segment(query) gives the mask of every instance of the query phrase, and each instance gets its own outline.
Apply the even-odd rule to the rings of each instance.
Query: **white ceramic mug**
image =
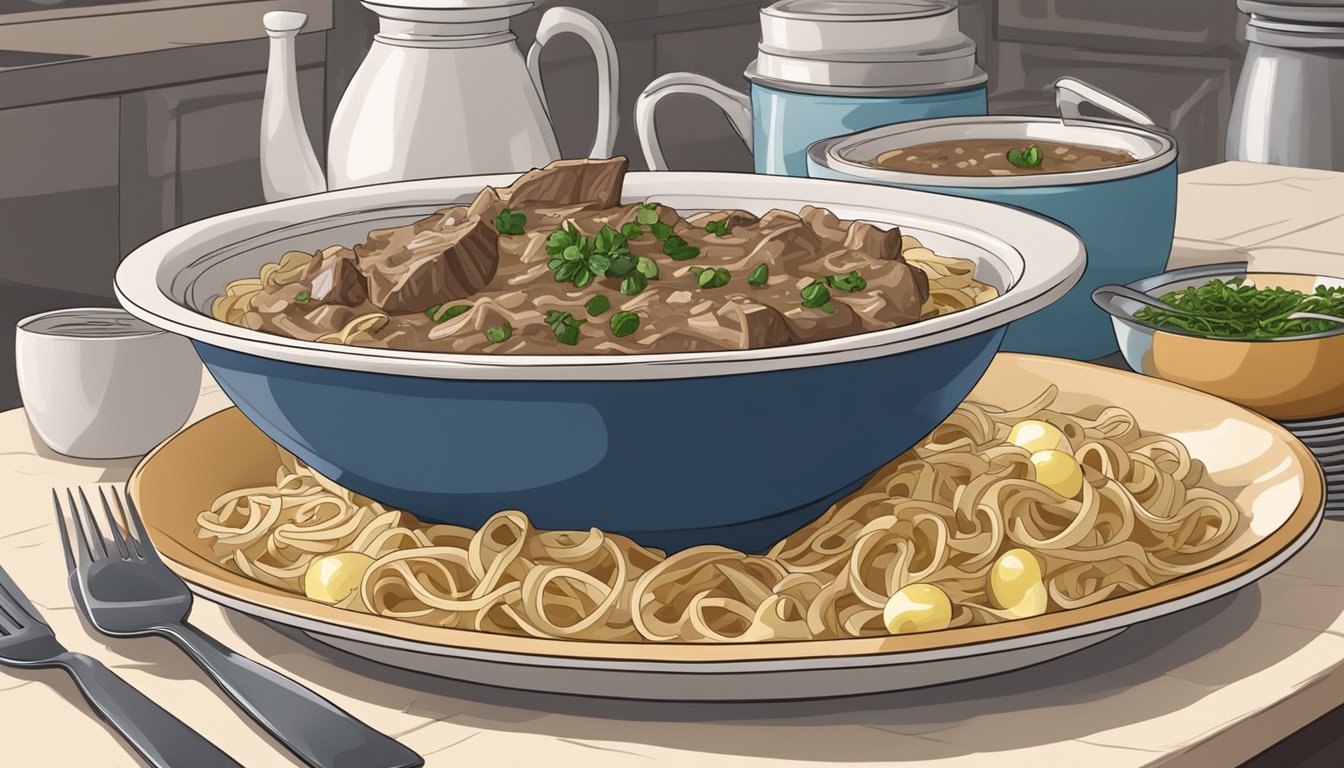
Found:
[[[120,309],[80,308],[43,313],[20,320],[16,329],[16,359],[19,388],[28,419],[42,440],[54,451],[74,458],[109,459],[142,455],[182,427],[191,414],[200,391],[201,365],[188,340],[155,328]]]

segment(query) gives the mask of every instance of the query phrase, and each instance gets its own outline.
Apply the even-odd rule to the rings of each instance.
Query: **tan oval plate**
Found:
[[[1307,542],[1321,520],[1323,481],[1319,468],[1304,446],[1279,425],[1229,402],[1159,379],[1061,359],[1000,354],[971,396],[977,401],[1008,408],[1027,403],[1052,383],[1061,389],[1054,408],[1071,411],[1101,405],[1117,405],[1133,413],[1144,431],[1166,433],[1181,440],[1209,468],[1208,482],[1235,500],[1245,515],[1225,559],[1202,570],[1150,589],[1090,606],[1007,623],[896,637],[730,644],[609,643],[520,637],[419,625],[336,608],[275,589],[225,569],[212,559],[210,544],[196,537],[196,514],[223,492],[273,481],[278,458],[273,444],[234,408],[196,423],[149,454],[129,481],[153,542],[168,562],[202,596],[236,610],[303,631],[321,642],[391,665],[449,678],[520,689],[660,700],[756,700],[847,695],[919,687],[999,673],[1058,657],[1111,637],[1130,625],[1197,605],[1249,585],[1278,567]]]

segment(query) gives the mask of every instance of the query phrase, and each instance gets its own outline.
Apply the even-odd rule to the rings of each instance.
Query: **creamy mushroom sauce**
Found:
[[[964,176],[1007,176],[1074,172],[1118,166],[1134,162],[1137,158],[1130,153],[1086,145],[1022,139],[960,139],[927,143],[885,152],[877,158],[876,165],[892,170],[937,175]],[[1021,160],[1017,164],[1010,162],[1009,155],[1013,150],[1025,152],[1034,146],[1039,150],[1039,162],[1034,164]]]
[[[485,188],[469,206],[448,207],[409,225],[372,231],[363,244],[333,246],[313,254],[290,252],[252,278],[234,281],[211,306],[215,317],[248,328],[299,339],[373,347],[461,353],[539,354],[650,353],[769,347],[834,338],[908,324],[938,311],[930,297],[930,278],[953,280],[969,296],[964,307],[997,295],[992,288],[973,280],[971,262],[935,256],[898,230],[840,220],[828,211],[808,205],[797,214],[774,209],[759,217],[742,210],[701,212],[687,217],[655,201],[620,203],[626,158],[599,161],[561,161],[523,175],[508,189]],[[928,267],[916,268],[901,255],[907,249],[927,254]]]

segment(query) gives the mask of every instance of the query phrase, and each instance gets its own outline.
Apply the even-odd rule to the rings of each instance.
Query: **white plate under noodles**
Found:
[[[1207,468],[1206,484],[1234,500],[1246,518],[1217,563],[1155,587],[1080,608],[1014,621],[912,635],[750,643],[599,642],[522,637],[421,625],[332,607],[254,581],[218,565],[197,532],[194,510],[206,509],[219,494],[238,489],[242,478],[274,474],[276,449],[236,411],[225,411],[190,428],[148,456],[132,477],[132,488],[156,546],[199,595],[237,610],[303,632],[321,643],[383,663],[432,675],[509,688],[655,700],[757,700],[844,695],[913,688],[1000,673],[1071,653],[1121,633],[1126,627],[1212,600],[1254,583],[1287,560],[1308,541],[1320,521],[1324,486],[1317,466],[1303,445],[1275,423],[1213,397],[1160,380],[1071,361],[1001,354],[970,398],[978,402],[1010,409],[1033,399],[1052,384],[1061,390],[1052,409],[1071,412],[1098,405],[1115,405],[1132,413],[1145,432],[1164,433],[1181,441]]]

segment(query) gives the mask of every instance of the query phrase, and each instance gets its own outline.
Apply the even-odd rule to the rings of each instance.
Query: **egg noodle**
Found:
[[[342,607],[425,624],[543,637],[614,641],[727,642],[842,638],[990,623],[1087,605],[1146,588],[1212,564],[1242,520],[1234,502],[1203,486],[1204,468],[1172,437],[1144,433],[1126,410],[1106,406],[1085,417],[1049,409],[1057,393],[1053,386],[1031,403],[1010,411],[966,401],[921,444],[881,469],[864,487],[760,556],[713,546],[699,546],[670,556],[612,533],[535,530],[521,511],[500,511],[478,530],[425,523],[345,490],[282,451],[275,484],[227,493],[199,515],[200,537],[211,539],[223,565],[279,589],[330,601]],[[1039,451],[1041,439],[1059,449]]]

